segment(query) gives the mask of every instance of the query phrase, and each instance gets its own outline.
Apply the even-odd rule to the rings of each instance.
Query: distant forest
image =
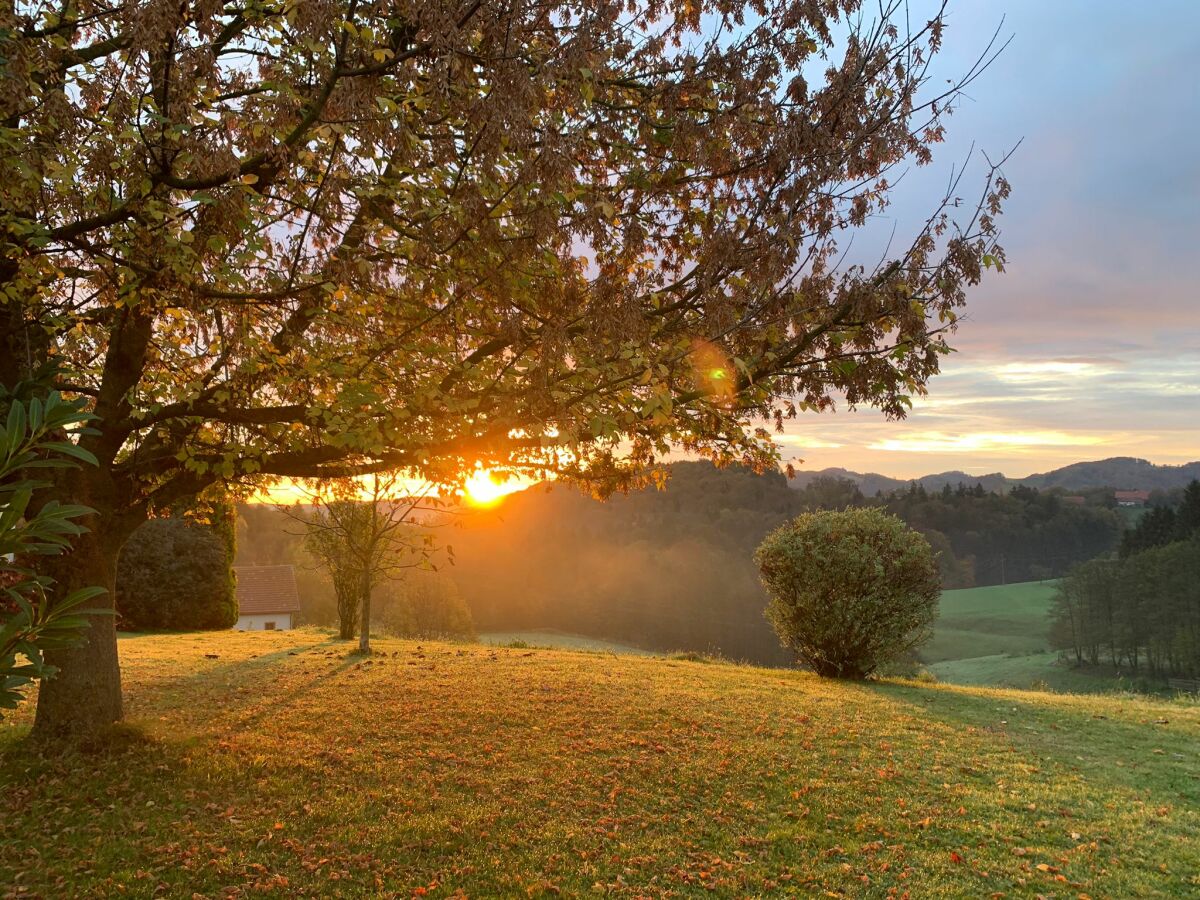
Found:
[[[1115,457],[1106,459],[1074,463],[1051,471],[1013,479],[999,472],[974,476],[959,470],[926,475],[913,479],[897,479],[875,473],[860,473],[840,468],[830,468],[819,470],[797,470],[791,484],[800,489],[816,478],[831,477],[853,480],[866,495],[906,489],[912,480],[929,490],[940,490],[948,484],[952,489],[961,483],[971,486],[979,484],[987,491],[1002,492],[1019,486],[1047,490],[1057,487],[1069,491],[1097,489],[1117,490],[1180,491],[1193,480],[1200,479],[1200,461],[1174,465],[1157,465],[1143,459],[1128,457]]]
[[[1111,492],[1096,491],[1071,504],[1061,494],[1018,487],[1007,493],[989,493],[981,487],[963,485],[931,493],[919,486],[866,498],[850,480],[818,477],[801,490],[792,489],[783,474],[757,474],[738,467],[719,470],[705,462],[674,463],[666,490],[636,492],[599,504],[569,490],[536,488],[510,498],[494,511],[474,515],[446,537],[455,546],[457,565],[449,572],[472,610],[479,631],[553,627],[657,649],[705,649],[767,665],[790,662],[762,615],[766,600],[750,556],[767,532],[803,511],[861,505],[881,505],[924,533],[939,553],[944,585],[949,588],[1053,578],[1066,573],[1073,565],[1117,549],[1123,521],[1111,505]]]
[[[1148,672],[1154,676],[1200,676],[1200,481],[1194,481],[1179,495],[1177,503],[1152,508],[1123,537],[1118,557],[1098,559],[1076,566],[1062,583],[1056,603],[1052,641],[1078,663],[1106,664],[1122,672]]]
[[[797,492],[804,510],[840,508],[859,505],[880,505],[925,535],[939,556],[944,588],[950,589],[1049,579],[1063,575],[1074,565],[1114,550],[1121,539],[1123,520],[1113,507],[1111,490],[1097,490],[1071,496],[1075,502],[1066,501],[1064,493],[1017,486],[1005,492],[989,492],[980,485],[944,485],[940,491],[929,491],[919,484],[867,499],[850,480],[816,479]]]

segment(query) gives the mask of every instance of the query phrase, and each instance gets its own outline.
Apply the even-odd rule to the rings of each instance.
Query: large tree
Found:
[[[841,264],[846,235],[888,205],[891,174],[908,161],[927,163],[947,112],[978,64],[956,84],[933,87],[928,67],[943,38],[943,15],[911,27],[901,0],[860,13],[857,0],[663,3],[448,0],[205,0],[19,0],[0,9],[0,380],[7,384],[51,356],[70,373],[58,387],[89,400],[97,430],[81,440],[101,466],[62,473],[41,499],[67,498],[93,507],[100,522],[77,541],[59,584],[110,586],[122,541],[148,514],[219,483],[408,469],[433,482],[451,482],[472,466],[550,472],[610,488],[628,483],[671,444],[723,461],[774,462],[767,424],[844,399],[900,416],[936,369],[958,310],[988,263],[1002,264],[993,221],[1008,185],[991,169],[974,204],[947,193],[876,268]],[[120,681],[112,619],[97,618],[85,647],[56,655],[62,673],[40,693],[36,730],[43,734],[94,730],[121,716]]]

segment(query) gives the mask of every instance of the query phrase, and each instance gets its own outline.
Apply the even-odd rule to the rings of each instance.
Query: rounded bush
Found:
[[[927,540],[896,517],[873,508],[856,508],[843,511],[806,513],[769,534],[754,556],[770,598],[766,614],[782,642],[821,676],[862,679],[928,638],[940,595],[938,566]]]
[[[116,582],[116,605],[122,627],[133,629],[199,630],[230,628],[237,622],[238,612],[228,550],[212,527],[191,524],[179,518],[155,518],[143,524],[133,532],[119,555]]]

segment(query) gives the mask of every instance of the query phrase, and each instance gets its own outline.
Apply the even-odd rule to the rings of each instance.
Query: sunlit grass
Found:
[[[321,632],[132,636],[121,641],[132,727],[107,750],[39,755],[20,740],[31,715],[23,708],[0,732],[0,886],[40,896],[405,896],[583,894],[765,896],[830,892],[840,896],[1180,897],[1200,893],[1200,709],[1195,705],[1119,697],[1081,697],[902,683],[837,684],[797,672],[608,654],[379,640],[376,655],[363,660]]]

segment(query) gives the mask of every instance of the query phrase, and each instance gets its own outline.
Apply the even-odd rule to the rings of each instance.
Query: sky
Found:
[[[975,84],[948,123],[948,137],[930,166],[907,174],[884,226],[901,234],[924,217],[972,146],[997,158],[1021,142],[1003,171],[1014,188],[1001,221],[1008,262],[1005,274],[993,275],[969,295],[965,320],[951,342],[955,350],[906,420],[892,423],[870,410],[807,416],[792,421],[780,439],[783,457],[810,469],[834,466],[906,477],[948,470],[1022,476],[1082,460],[1130,455],[1169,465],[1200,459],[1200,75],[1200,1],[1130,3],[1087,0],[952,0],[938,72],[942,79],[967,69],[997,28],[1013,41]],[[914,0],[912,18],[917,21],[924,4]]]

